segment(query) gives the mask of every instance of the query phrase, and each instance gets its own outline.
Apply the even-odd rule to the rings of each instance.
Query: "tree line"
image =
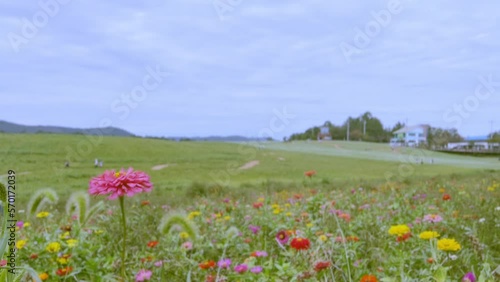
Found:
[[[305,132],[292,134],[286,141],[301,140],[313,140],[317,139],[321,132],[321,128],[328,128],[328,132],[333,140],[344,140],[373,142],[386,143],[390,142],[394,132],[406,126],[404,122],[398,122],[391,127],[384,127],[380,120],[369,112],[367,112],[357,117],[348,117],[342,125],[334,125],[331,121],[326,121],[322,126],[315,126],[308,128]],[[450,142],[459,142],[465,139],[458,133],[457,129],[447,129],[430,127],[428,134],[427,142],[428,146],[444,146]]]

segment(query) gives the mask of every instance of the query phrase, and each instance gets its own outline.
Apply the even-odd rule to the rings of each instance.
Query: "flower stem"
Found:
[[[126,252],[126,240],[127,236],[126,221],[125,211],[124,204],[124,196],[120,196],[119,199],[120,206],[122,214],[123,235],[123,241],[121,259],[121,272],[123,281],[126,281],[125,262]]]

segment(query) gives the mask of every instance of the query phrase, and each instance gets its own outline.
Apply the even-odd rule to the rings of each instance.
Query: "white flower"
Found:
[[[495,208],[496,211],[500,211],[500,206],[499,206]]]
[[[480,220],[479,218],[479,223],[481,223],[485,222],[485,218],[481,218]]]
[[[455,255],[451,255],[448,257],[452,260],[455,260],[459,257]]]

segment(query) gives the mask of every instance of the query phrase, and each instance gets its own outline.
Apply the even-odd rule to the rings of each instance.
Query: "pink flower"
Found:
[[[144,192],[150,192],[152,189],[152,184],[150,181],[150,177],[146,173],[139,171],[134,171],[132,167],[127,170],[122,169],[119,173],[112,170],[107,170],[101,175],[92,179],[89,186],[89,193],[92,195],[104,195],[111,194],[108,199],[112,200],[126,195],[130,197],[137,193]]]
[[[6,265],[7,264],[7,260],[3,259],[4,260],[0,260],[0,267],[2,267]]]
[[[155,261],[154,266],[158,267],[161,267],[163,265],[163,261],[161,260],[156,262]]]
[[[238,273],[241,273],[239,274],[246,272],[248,270],[248,266],[245,264],[242,264],[235,266],[234,270]]]
[[[186,250],[191,250],[193,248],[193,244],[192,243],[188,241],[189,242],[186,242],[182,244],[182,248],[184,248]]]
[[[229,259],[222,259],[224,260],[220,260],[217,265],[218,265],[219,268],[229,268],[231,264],[231,260]]]
[[[152,272],[148,270],[142,269],[137,273],[135,282],[140,282],[144,281],[152,279],[151,278]]]
[[[260,273],[263,271],[263,268],[260,266],[257,266],[253,267],[250,271],[253,273],[257,273],[255,274]]]
[[[423,221],[427,222],[436,223],[440,222],[444,219],[439,215],[435,214],[427,214],[429,215],[425,215]]]

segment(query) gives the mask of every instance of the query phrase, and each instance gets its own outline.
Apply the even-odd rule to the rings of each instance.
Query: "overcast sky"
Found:
[[[95,127],[109,123],[140,135],[173,136],[239,135],[256,136],[271,132],[277,138],[329,121],[339,125],[349,116],[357,116],[369,110],[388,127],[399,121],[449,128],[454,127],[464,136],[489,134],[492,123],[495,130],[500,130],[500,27],[498,23],[500,0],[457,1],[403,0],[399,1],[357,0],[344,1],[324,0],[279,1],[259,0],[145,0],[99,1],[57,0],[23,1],[0,0],[0,120],[30,125],[57,125],[75,127]]]

